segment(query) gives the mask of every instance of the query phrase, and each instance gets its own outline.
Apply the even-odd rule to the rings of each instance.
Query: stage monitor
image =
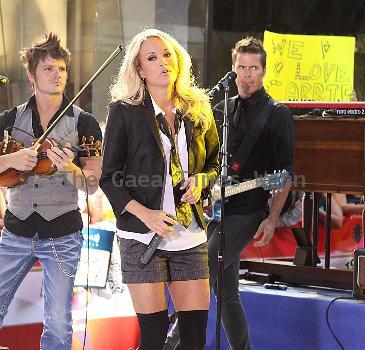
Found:
[[[293,234],[298,246],[296,250],[296,253],[293,261],[294,265],[307,266],[311,266],[312,264],[312,244],[310,240],[305,232],[303,228],[292,228],[292,230]],[[321,261],[317,254],[316,261],[318,265]]]
[[[359,299],[365,299],[365,250],[363,247],[362,249],[358,249],[354,251],[354,262],[353,285],[353,294],[354,298]]]

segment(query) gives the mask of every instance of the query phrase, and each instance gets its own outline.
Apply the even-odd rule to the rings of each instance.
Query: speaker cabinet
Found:
[[[365,299],[365,249],[361,248],[354,251],[354,262],[353,285],[353,294],[354,298],[359,299]]]

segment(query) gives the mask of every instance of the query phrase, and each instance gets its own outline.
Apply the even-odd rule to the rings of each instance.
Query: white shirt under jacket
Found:
[[[158,249],[169,251],[176,251],[189,249],[197,246],[207,241],[206,233],[198,224],[193,214],[192,216],[192,221],[187,229],[179,223],[180,224],[174,226],[174,231],[171,232],[168,237],[164,238],[158,247]],[[172,184],[172,179],[169,171],[170,167],[170,154],[171,144],[169,139],[165,134],[160,131],[160,135],[164,150],[166,161],[165,186],[163,192],[163,211],[169,214],[176,216]],[[187,144],[184,123],[182,123],[178,134],[178,146],[179,156],[184,174],[186,180],[188,172],[188,159]],[[145,244],[149,244],[155,233],[151,231],[149,233],[145,234],[121,230],[117,229],[117,235],[122,238],[127,239],[133,239]],[[165,114],[162,110],[151,97],[156,116],[160,113]]]

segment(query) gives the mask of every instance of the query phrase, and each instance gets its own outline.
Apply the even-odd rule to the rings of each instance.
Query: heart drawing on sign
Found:
[[[330,48],[330,42],[326,40],[322,40],[324,41],[321,41],[322,53],[324,59],[325,57],[325,56],[328,52]]]

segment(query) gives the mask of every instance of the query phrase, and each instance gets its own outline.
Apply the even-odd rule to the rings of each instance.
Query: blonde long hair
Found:
[[[135,105],[140,105],[143,101],[145,87],[138,73],[140,65],[139,55],[141,44],[148,38],[157,37],[171,45],[176,54],[178,63],[178,72],[177,79],[175,83],[175,103],[184,116],[192,121],[197,128],[203,131],[209,127],[212,120],[212,113],[209,99],[204,90],[198,87],[191,72],[191,58],[185,49],[172,37],[168,34],[156,29],[147,29],[134,36],[128,46],[118,74],[110,89],[111,98],[112,102],[120,100],[124,103]]]

